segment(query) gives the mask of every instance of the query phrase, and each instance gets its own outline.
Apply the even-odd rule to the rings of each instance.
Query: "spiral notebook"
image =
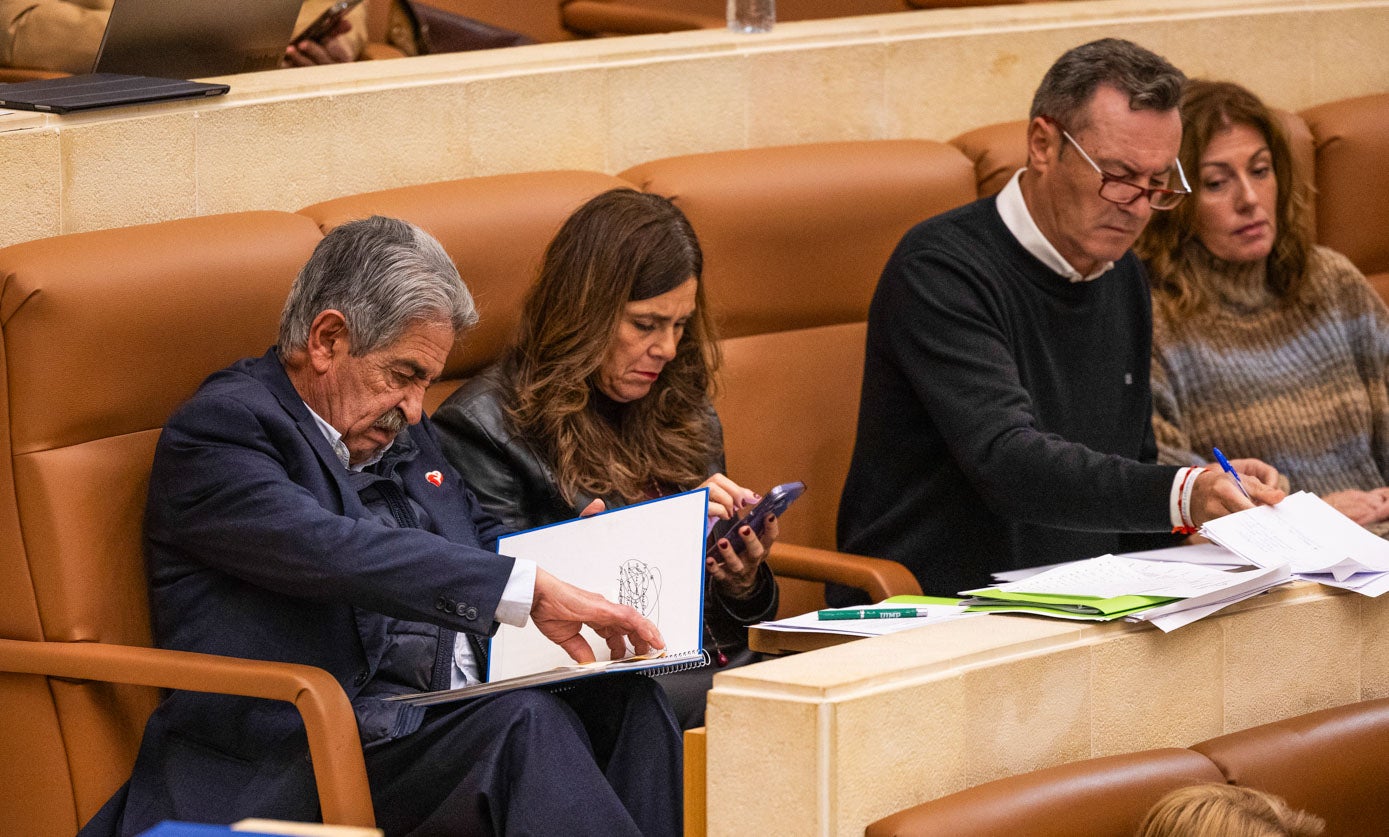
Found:
[[[702,488],[586,517],[505,536],[498,541],[498,553],[535,561],[539,567],[572,584],[638,610],[659,628],[668,648],[660,655],[612,660],[606,642],[587,626],[580,631],[596,654],[597,662],[580,666],[530,623],[521,628],[503,624],[488,646],[486,683],[455,689],[392,698],[420,706],[475,697],[516,688],[549,685],[625,671],[656,675],[707,665],[709,659],[703,648],[704,545],[709,491]]]

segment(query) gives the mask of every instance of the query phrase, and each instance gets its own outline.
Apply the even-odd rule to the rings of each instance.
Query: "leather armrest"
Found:
[[[261,661],[160,649],[89,642],[42,642],[0,639],[0,671],[272,699],[292,702],[303,716],[324,823],[374,827],[375,820],[355,716],[342,686],[326,671],[312,666]]]
[[[915,576],[903,565],[894,561],[785,543],[778,541],[773,546],[767,561],[776,575],[813,581],[833,582],[866,591],[872,601],[879,601],[895,595],[921,595],[921,589]]]
[[[574,0],[562,4],[561,17],[563,26],[576,33],[588,35],[623,35],[661,33],[706,28],[719,28],[725,25],[723,18],[648,8],[633,4],[595,0]]]

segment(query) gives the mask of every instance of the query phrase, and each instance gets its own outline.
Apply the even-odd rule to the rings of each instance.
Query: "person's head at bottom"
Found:
[[[1150,809],[1139,827],[1136,837],[1316,837],[1324,832],[1325,822],[1315,815],[1292,809],[1279,797],[1244,786],[1210,783],[1179,788],[1167,794]]]

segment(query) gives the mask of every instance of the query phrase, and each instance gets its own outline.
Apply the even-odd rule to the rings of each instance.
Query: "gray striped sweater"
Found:
[[[1389,394],[1386,390],[1386,360],[1389,356],[1389,310],[1352,263],[1338,252],[1318,247],[1311,254],[1309,272],[1317,305],[1282,308],[1264,286],[1262,264],[1244,270],[1210,260],[1209,270],[1224,272],[1224,278],[1207,286],[1225,288],[1216,303],[1196,317],[1176,320],[1155,299],[1152,353],[1152,389],[1160,463],[1203,464],[1212,459],[1211,448],[1218,445],[1228,457],[1256,457],[1272,464],[1289,479],[1292,489],[1324,494],[1345,489],[1371,490],[1389,484]]]

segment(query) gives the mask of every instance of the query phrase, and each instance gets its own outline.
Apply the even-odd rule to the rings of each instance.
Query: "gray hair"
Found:
[[[1169,111],[1178,108],[1186,79],[1185,75],[1162,57],[1127,40],[1104,38],[1078,46],[1064,53],[1049,69],[1034,95],[1029,119],[1046,116],[1059,122],[1069,131],[1076,133],[1086,127],[1088,116],[1086,108],[1097,89],[1103,85],[1111,86],[1128,95],[1130,110]]]
[[[311,324],[320,313],[333,308],[344,314],[352,355],[359,356],[394,343],[412,323],[449,321],[456,333],[475,324],[478,318],[473,300],[446,251],[433,236],[406,222],[381,216],[341,224],[323,238],[293,283],[281,315],[277,348],[284,354],[307,348]]]

